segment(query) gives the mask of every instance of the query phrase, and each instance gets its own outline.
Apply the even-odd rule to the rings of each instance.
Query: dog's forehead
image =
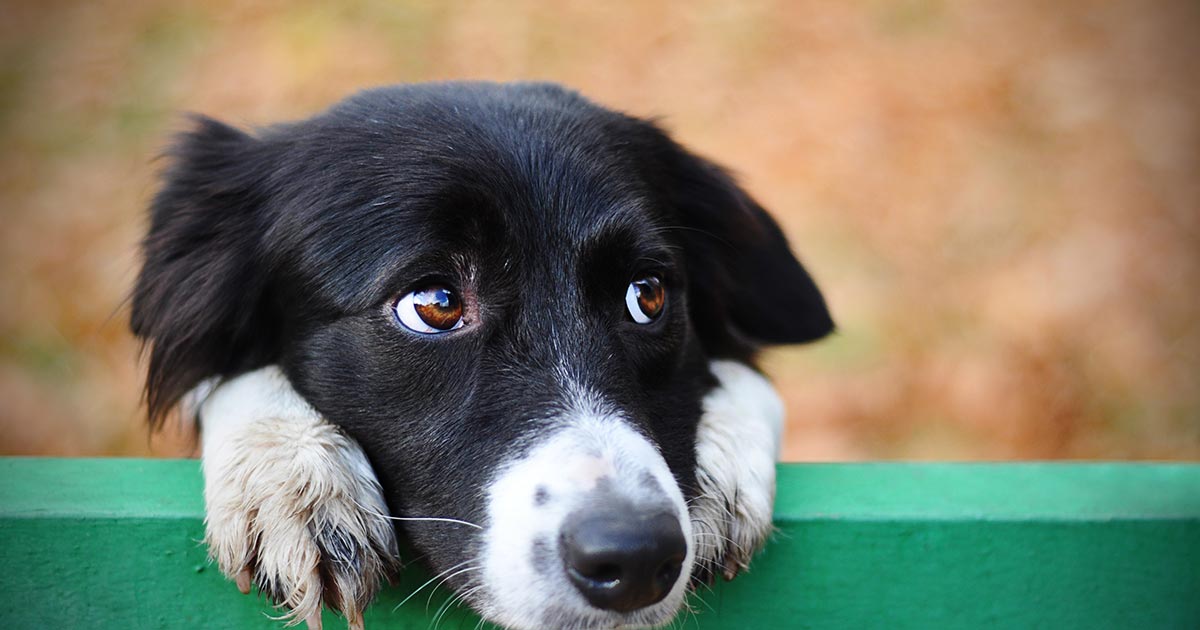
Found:
[[[435,266],[474,252],[509,253],[516,264],[554,261],[556,265],[573,264],[581,254],[615,240],[644,251],[662,246],[658,213],[645,171],[619,115],[587,104],[549,107],[542,99],[516,102],[495,98],[453,108],[446,99],[363,112],[334,110],[307,132],[303,150],[316,164],[301,191],[287,199],[276,228],[296,263],[343,310],[359,310],[384,297],[404,271],[423,260]],[[437,269],[410,270],[436,274]]]

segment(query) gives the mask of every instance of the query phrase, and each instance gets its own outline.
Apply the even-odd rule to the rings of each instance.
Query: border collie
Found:
[[[361,628],[363,610],[399,562],[398,540],[485,618],[509,628],[601,629],[665,624],[682,608],[688,587],[742,571],[770,531],[782,403],[751,362],[761,345],[812,342],[833,329],[823,296],[791,252],[779,226],[720,167],[685,150],[652,122],[602,108],[568,89],[548,84],[441,83],[369,89],[309,119],[247,133],[202,116],[174,142],[143,246],[144,265],[133,294],[132,329],[148,347],[147,406],[154,427],[177,405],[196,412],[202,432],[208,546],[223,572],[248,593],[252,583],[288,612],[289,620],[318,627],[323,603]]]

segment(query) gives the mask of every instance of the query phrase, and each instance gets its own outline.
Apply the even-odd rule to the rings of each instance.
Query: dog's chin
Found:
[[[688,592],[688,581],[693,562],[690,549],[684,572],[664,599],[652,605],[630,612],[618,612],[600,609],[589,605],[563,579],[552,594],[543,594],[541,607],[521,605],[505,605],[491,598],[480,589],[474,592],[480,596],[466,598],[474,609],[485,619],[509,630],[610,630],[624,628],[649,628],[663,626],[671,622],[684,607]]]
[[[671,622],[684,607],[688,591],[688,580],[683,576],[663,600],[650,606],[630,612],[624,613],[600,609],[589,605],[575,593],[564,590],[556,597],[546,600],[546,604],[541,608],[503,606],[495,601],[471,601],[471,605],[484,619],[509,630],[610,630],[626,628],[649,628],[663,626]],[[563,589],[570,589],[565,583]]]
[[[504,611],[488,608],[485,603],[476,606],[485,619],[510,630],[610,630],[626,628],[645,628],[663,626],[672,621],[683,605],[685,596],[684,589],[679,589],[680,593],[674,593],[658,604],[630,613],[618,613],[591,608],[585,608],[555,604],[535,614],[530,611]]]
[[[646,628],[662,626],[670,623],[684,606],[688,591],[687,584],[692,562],[690,550],[687,565],[683,574],[663,600],[647,607],[624,613],[601,609],[588,605],[564,580],[553,595],[543,598],[542,608],[523,606],[506,606],[478,590],[474,592],[479,596],[466,598],[473,608],[485,619],[509,630],[605,630],[621,628]]]

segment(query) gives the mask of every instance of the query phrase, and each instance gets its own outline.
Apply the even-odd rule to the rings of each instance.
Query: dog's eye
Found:
[[[454,290],[444,285],[432,285],[407,294],[398,299],[393,308],[395,315],[401,324],[412,331],[424,334],[435,334],[447,332],[459,328],[463,325],[463,306],[460,298]]]
[[[627,289],[625,300],[628,312],[634,321],[639,324],[648,324],[655,320],[661,313],[665,304],[665,289],[660,279],[656,276],[646,276],[630,283]]]

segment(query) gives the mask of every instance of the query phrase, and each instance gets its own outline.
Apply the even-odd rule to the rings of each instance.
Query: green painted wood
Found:
[[[699,595],[676,627],[708,629],[839,628],[1200,628],[1200,465],[1191,464],[866,464],[781,466],[776,518],[778,533],[747,575]],[[283,628],[271,607],[255,596],[243,596],[207,562],[203,545],[201,481],[197,462],[182,460],[73,460],[0,458],[0,628]],[[448,595],[439,591],[398,604],[428,577],[412,568],[367,613],[368,628],[473,630],[479,618],[452,605],[434,622]],[[345,627],[334,615],[326,615],[326,628]]]

